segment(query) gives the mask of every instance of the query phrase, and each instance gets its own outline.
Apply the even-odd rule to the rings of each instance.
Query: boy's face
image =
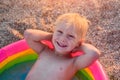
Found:
[[[58,25],[55,30],[53,36],[52,41],[54,45],[56,52],[62,55],[65,55],[71,51],[76,47],[79,45],[80,41],[80,39],[77,34],[74,28],[75,27],[63,25],[61,24],[62,25]]]

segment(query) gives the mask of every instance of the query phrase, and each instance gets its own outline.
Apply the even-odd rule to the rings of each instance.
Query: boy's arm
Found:
[[[77,70],[78,68],[78,70],[86,67],[93,63],[94,61],[98,59],[101,53],[98,51],[100,50],[98,50],[93,46],[89,44],[83,43],[81,47],[80,47],[84,53],[84,54],[80,56],[75,59],[75,66]]]
[[[28,29],[24,32],[24,37],[26,40],[28,44],[35,52],[40,53],[45,47],[46,46],[39,41],[43,40],[51,40],[52,36],[52,33],[45,32],[40,30]]]

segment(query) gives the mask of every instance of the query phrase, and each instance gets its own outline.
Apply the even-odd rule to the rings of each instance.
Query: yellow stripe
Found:
[[[85,68],[85,70],[92,78],[94,80],[94,77],[90,69],[89,68]]]
[[[0,69],[4,67],[6,64],[19,57],[20,57],[30,54],[35,54],[35,52],[31,49],[27,49],[27,50],[14,54],[11,56],[10,56],[6,59],[0,63]]]
[[[2,69],[6,64],[19,57],[20,57],[31,54],[37,54],[31,49],[27,49],[27,50],[20,52],[17,53],[12,55],[13,56],[10,56],[6,59],[4,61],[0,62],[0,69]],[[94,80],[94,77],[90,69],[88,68],[83,69],[91,76],[93,80]]]

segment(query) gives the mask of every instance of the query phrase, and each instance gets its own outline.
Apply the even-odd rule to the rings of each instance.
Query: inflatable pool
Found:
[[[27,74],[34,63],[38,56],[32,49],[30,49],[25,40],[22,40],[15,42],[11,44],[0,49],[0,80],[24,80]],[[93,64],[86,68],[78,71],[75,75],[74,78],[74,80],[108,80],[107,76],[104,71],[101,65],[98,61],[94,62]]]

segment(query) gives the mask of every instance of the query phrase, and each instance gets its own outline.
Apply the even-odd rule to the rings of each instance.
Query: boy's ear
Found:
[[[80,39],[79,44],[79,46],[85,41]]]
[[[78,48],[81,44],[82,43],[81,40],[80,40],[77,45]]]

